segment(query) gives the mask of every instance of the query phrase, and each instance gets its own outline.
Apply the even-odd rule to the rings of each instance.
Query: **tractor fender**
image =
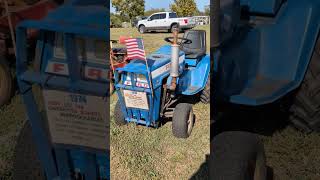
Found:
[[[185,70],[183,74],[179,77],[179,87],[178,92],[179,90],[181,94],[186,95],[194,95],[202,91],[205,87],[209,77],[210,71],[210,56],[206,54],[199,62],[195,68],[191,68],[187,70]]]
[[[228,48],[221,49],[221,54],[218,59],[218,64],[214,64],[217,68],[217,79],[215,89],[219,95],[218,96],[234,104],[254,106],[269,104],[274,102],[300,87],[306,73],[315,48],[316,42],[319,37],[320,23],[319,19],[320,15],[320,2],[309,0],[304,1],[292,0],[283,5],[278,14],[273,20],[273,22],[269,24],[260,25],[255,28],[246,31],[244,35],[228,46]]]

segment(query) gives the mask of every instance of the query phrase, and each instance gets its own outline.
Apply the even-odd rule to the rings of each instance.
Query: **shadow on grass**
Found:
[[[225,131],[245,131],[261,135],[268,136],[272,136],[276,132],[280,131],[286,128],[289,124],[289,113],[281,110],[276,106],[250,107],[232,106],[227,112],[221,113],[214,112],[215,123],[211,123],[211,129],[210,127],[211,133],[210,140],[215,136]]]
[[[205,162],[203,162],[199,168],[196,173],[194,173],[190,179],[191,180],[207,180],[211,179],[209,177],[209,155],[206,155],[206,159]]]

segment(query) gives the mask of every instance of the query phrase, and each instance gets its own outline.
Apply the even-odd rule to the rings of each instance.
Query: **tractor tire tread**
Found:
[[[206,84],[205,88],[203,89],[201,94],[200,95],[200,101],[205,104],[209,104],[210,102],[210,77],[209,77]]]
[[[173,117],[172,122],[172,131],[174,136],[178,138],[186,138],[189,136],[187,132],[188,127],[187,122],[187,121],[189,117],[189,113],[193,113],[192,106],[191,104],[185,103],[179,103],[175,108]]]
[[[258,135],[246,132],[236,131],[225,131],[215,136],[210,144],[213,151],[210,156],[210,175],[211,179],[218,179],[241,180],[254,179],[267,180],[267,170],[265,153],[264,148],[262,143],[259,139]]]
[[[127,122],[126,122],[123,114],[121,110],[121,105],[119,101],[118,100],[115,106],[114,112],[114,116],[115,124],[119,126],[121,126],[127,124]]]
[[[6,64],[6,59],[2,56],[0,56],[0,94],[0,107],[5,104],[8,103],[11,98],[13,94],[13,77],[12,77],[10,69],[7,63]]]
[[[314,51],[310,62],[308,68],[307,72],[299,90],[298,91],[294,100],[294,102],[290,109],[292,113],[290,119],[293,125],[298,129],[306,132],[310,132],[315,131],[320,132],[320,38],[318,38],[317,44]]]
[[[39,158],[38,158],[36,146],[33,140],[31,128],[31,126],[28,120],[26,120],[19,134],[14,152],[13,170],[12,175],[13,173],[13,179],[35,180],[44,180],[46,179],[44,170],[42,169]]]

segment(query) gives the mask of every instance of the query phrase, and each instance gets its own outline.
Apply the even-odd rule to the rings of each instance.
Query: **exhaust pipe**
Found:
[[[178,30],[175,30],[173,33],[173,42],[171,46],[171,62],[170,75],[172,78],[170,89],[170,90],[174,91],[176,88],[177,77],[179,76],[179,52],[180,48],[177,42],[178,40]]]
[[[212,21],[211,24],[212,34],[213,40],[212,44],[213,48],[217,48],[219,47],[221,42],[220,37],[221,39],[220,32],[220,0],[211,0],[212,17],[214,17],[210,20]]]

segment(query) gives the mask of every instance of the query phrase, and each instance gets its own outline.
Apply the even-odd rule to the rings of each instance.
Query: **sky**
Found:
[[[154,8],[166,8],[164,9],[169,10],[169,6],[172,2],[173,4],[173,0],[145,0],[145,9],[148,10]],[[209,5],[210,1],[208,0],[195,0],[196,3],[198,8],[200,11],[204,11],[204,7],[207,5]],[[112,0],[110,2],[111,12],[113,12],[116,10],[112,7],[111,2]]]

